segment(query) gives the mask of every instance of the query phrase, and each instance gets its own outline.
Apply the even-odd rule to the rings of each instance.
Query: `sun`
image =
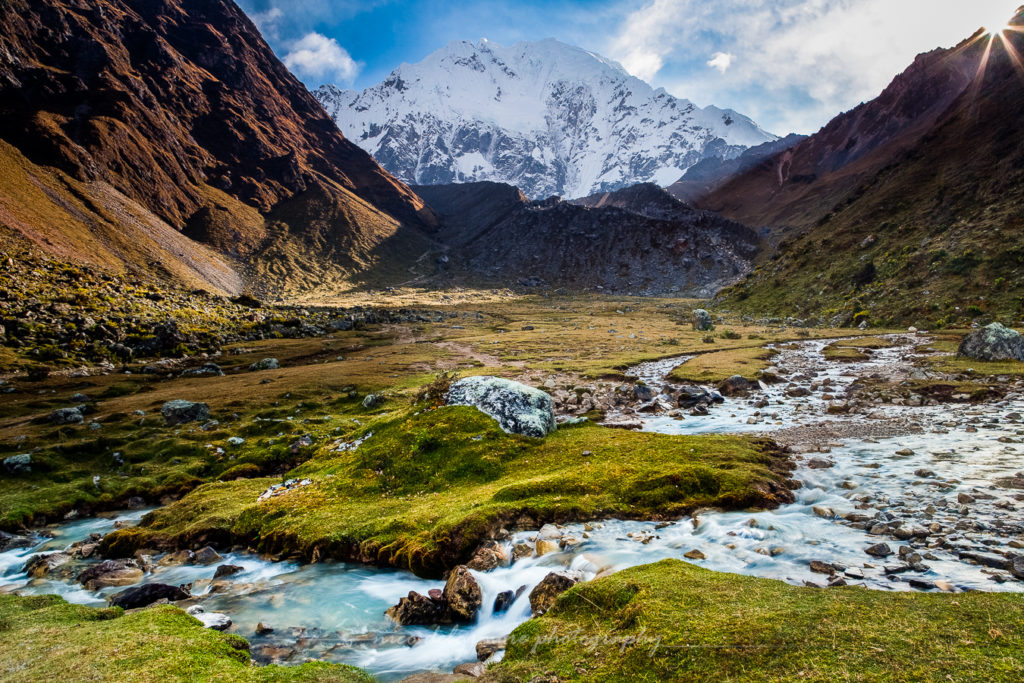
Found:
[[[1013,9],[1000,6],[998,7],[986,7],[982,9],[981,19],[984,30],[991,35],[1000,34],[1008,29],[1010,20],[1013,15]],[[996,4],[998,3],[985,3],[988,4]]]

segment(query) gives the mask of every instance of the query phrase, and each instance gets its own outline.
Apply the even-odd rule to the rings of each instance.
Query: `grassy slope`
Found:
[[[521,682],[541,673],[548,680],[633,681],[699,680],[714,681],[947,681],[1018,681],[1024,674],[1024,602],[1019,595],[978,593],[958,594],[887,593],[858,588],[818,589],[791,586],[781,582],[709,571],[680,561],[668,560],[631,569],[578,587],[563,596],[550,612],[519,627],[510,638],[510,646],[503,662],[489,670],[489,680]]]
[[[204,628],[197,620],[175,607],[161,606],[125,615],[119,608],[99,609],[67,603],[57,596],[18,597],[0,594],[0,648],[4,653],[0,666],[0,678],[11,683],[47,680],[86,680],[150,682],[212,680],[251,681],[330,681],[340,683],[370,683],[373,678],[351,667],[335,664],[313,663],[290,667],[251,665],[247,642],[240,637],[223,634]]]
[[[543,440],[507,435],[492,420],[473,408],[454,407],[388,417],[364,429],[374,435],[355,452],[324,452],[287,475],[310,478],[314,484],[259,504],[256,497],[277,478],[205,484],[179,502],[154,512],[145,526],[112,534],[104,542],[109,552],[128,553],[140,546],[242,542],[266,552],[299,553],[307,558],[332,556],[407,568],[424,575],[435,575],[469,558],[474,549],[499,527],[612,516],[653,518],[678,516],[701,505],[738,508],[771,506],[788,495],[779,488],[783,477],[771,470],[783,465],[772,457],[769,444],[730,436],[681,437],[628,432],[587,425],[561,429]]]
[[[1024,250],[1018,245],[1024,230],[1019,208],[1024,196],[1024,143],[1018,124],[1024,114],[1024,80],[997,43],[982,86],[964,94],[941,123],[918,146],[847,194],[817,225],[779,245],[779,252],[763,263],[747,279],[725,292],[724,305],[758,314],[809,315],[862,314],[874,324],[904,323],[932,328],[983,317],[1018,322],[1024,312]]]

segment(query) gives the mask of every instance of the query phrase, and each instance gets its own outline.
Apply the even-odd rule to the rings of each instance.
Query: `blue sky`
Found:
[[[288,67],[311,88],[330,81],[344,87],[364,88],[379,82],[401,62],[415,62],[451,41],[487,39],[502,44],[553,37],[617,60],[632,74],[702,106],[710,104],[737,109],[776,134],[814,132],[835,115],[873,97],[920,52],[954,45],[983,25],[994,29],[1009,19],[1020,0],[555,0],[551,1],[335,0],[238,0]]]

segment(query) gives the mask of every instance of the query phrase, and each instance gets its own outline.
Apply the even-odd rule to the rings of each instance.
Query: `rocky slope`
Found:
[[[422,201],[340,134],[317,102],[277,59],[248,18],[231,0],[102,0],[87,3],[70,0],[6,0],[0,34],[0,161],[6,169],[0,188],[0,216],[8,239],[13,233],[62,256],[206,284],[222,291],[236,291],[252,282],[269,291],[308,285],[309,273],[351,272],[382,265],[381,251],[386,243],[394,261],[419,255],[429,242],[422,232],[433,222]],[[242,273],[235,259],[247,259],[252,268]]]
[[[981,33],[951,51],[923,56],[878,99],[831,122],[823,131],[775,159],[775,180],[769,182],[762,167],[740,177],[711,195],[728,214],[791,230],[775,252],[747,280],[727,293],[727,304],[759,312],[815,314],[838,323],[910,323],[926,326],[997,319],[1013,324],[1022,317],[1024,250],[1018,248],[1024,229],[1019,210],[1024,194],[1024,79],[1015,55],[1024,52],[1024,34],[1007,30],[1005,38],[990,39]],[[860,147],[873,139],[874,149],[857,158]],[[902,133],[888,130],[903,120]],[[964,74],[978,76],[964,85]],[[1024,26],[1024,13],[1014,23]]]
[[[553,195],[579,197],[643,182],[667,185],[678,179],[687,168],[707,157],[734,158],[748,147],[777,139],[735,111],[709,107],[702,109],[631,76],[619,65],[590,52],[549,39],[505,47],[489,42],[454,42],[415,65],[403,64],[383,82],[362,92],[348,91],[326,84],[315,92],[343,132],[405,183],[428,185],[489,180],[517,185],[529,198],[540,199]]]
[[[709,296],[746,273],[757,250],[758,239],[750,229],[707,212],[695,210],[675,199],[654,184],[645,184],[572,202],[555,199],[531,202],[513,186],[485,182],[440,186],[418,186],[414,188],[441,216],[442,225],[436,237],[448,247],[448,267],[454,275],[488,283],[516,283],[526,286],[562,286],[572,288],[593,288],[613,293],[674,294],[689,296]]]

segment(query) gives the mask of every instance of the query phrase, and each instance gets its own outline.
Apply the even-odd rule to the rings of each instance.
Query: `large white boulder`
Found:
[[[461,379],[451,385],[447,398],[447,405],[473,406],[496,420],[505,432],[535,437],[543,437],[556,429],[552,398],[547,393],[518,382],[493,376],[477,376]]]

